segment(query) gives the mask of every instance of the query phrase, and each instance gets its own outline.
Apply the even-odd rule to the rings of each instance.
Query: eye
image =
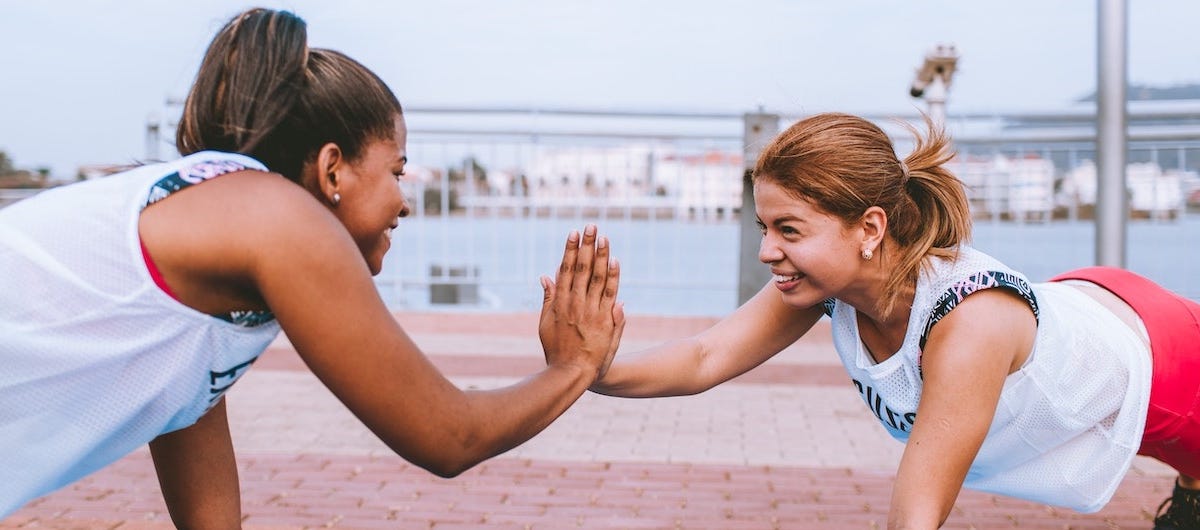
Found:
[[[780,229],[781,232],[786,235],[792,235],[799,234],[799,231],[792,227],[787,225],[783,225]]]
[[[406,172],[402,169],[398,171],[394,171],[393,174],[394,178],[398,181],[400,181],[402,177],[406,175]]]
[[[766,226],[761,220],[756,220],[755,223],[759,230],[762,235],[765,235],[767,227]]]

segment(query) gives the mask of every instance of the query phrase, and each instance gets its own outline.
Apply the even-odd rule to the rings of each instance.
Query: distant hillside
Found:
[[[1131,84],[1127,90],[1127,100],[1132,101],[1165,100],[1200,100],[1200,84],[1188,84],[1165,87]],[[1096,93],[1095,92],[1077,100],[1079,102],[1096,102]]]

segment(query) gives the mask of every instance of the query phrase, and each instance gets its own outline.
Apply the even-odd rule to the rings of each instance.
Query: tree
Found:
[[[7,153],[0,149],[0,175],[12,173],[15,171],[12,161],[7,154]]]

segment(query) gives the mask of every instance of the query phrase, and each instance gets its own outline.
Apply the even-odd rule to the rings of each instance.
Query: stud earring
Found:
[[[340,194],[336,192],[333,195],[332,199],[332,203],[335,207],[336,206],[340,203]]]
[[[873,257],[873,252],[870,248],[866,248],[862,250],[862,258],[867,261],[870,261]]]

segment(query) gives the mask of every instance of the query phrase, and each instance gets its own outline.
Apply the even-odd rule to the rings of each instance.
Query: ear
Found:
[[[316,168],[316,186],[320,195],[327,203],[336,205],[338,201],[335,196],[340,198],[339,189],[341,182],[338,174],[338,170],[343,170],[345,166],[345,158],[337,144],[331,142],[323,145],[317,153]]]
[[[859,226],[863,233],[862,250],[868,249],[872,252],[877,252],[884,239],[886,232],[888,220],[885,211],[878,206],[871,206],[865,211],[860,220]]]

